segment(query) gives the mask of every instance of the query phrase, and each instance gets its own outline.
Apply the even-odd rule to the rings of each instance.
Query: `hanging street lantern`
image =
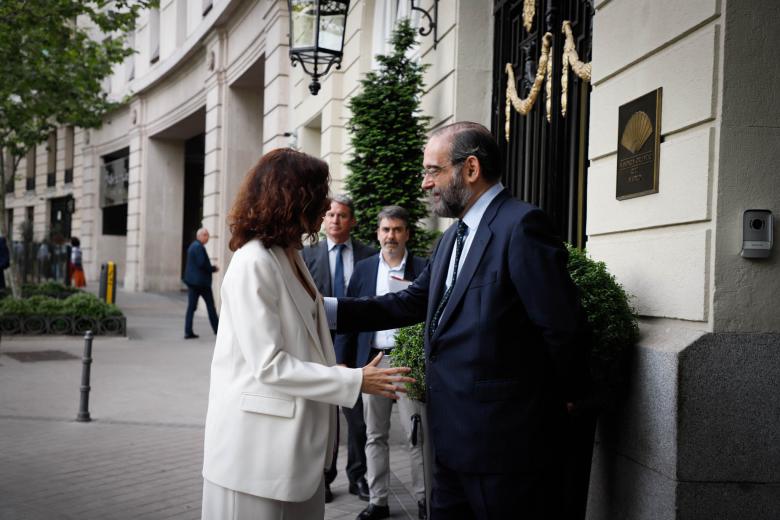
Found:
[[[327,74],[334,65],[339,69],[341,64],[347,15],[349,7],[349,0],[287,0],[290,13],[290,58],[293,66],[300,63],[305,73],[313,78],[308,88],[313,95],[317,95],[321,87],[318,79]]]

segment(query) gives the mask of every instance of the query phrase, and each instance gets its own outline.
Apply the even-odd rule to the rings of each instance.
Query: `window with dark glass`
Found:
[[[26,158],[26,191],[35,191],[36,162],[36,149],[34,145],[28,152]]]
[[[104,156],[100,172],[100,204],[102,211],[102,234],[107,235],[127,235],[128,194],[129,178],[129,148],[125,148],[114,153]]]
[[[73,169],[75,149],[75,129],[71,126],[65,127],[65,142],[64,144],[65,150],[64,183],[68,184],[73,182]]]
[[[53,131],[49,136],[46,147],[47,153],[47,187],[54,187],[56,184],[56,168],[57,136],[56,131]]]

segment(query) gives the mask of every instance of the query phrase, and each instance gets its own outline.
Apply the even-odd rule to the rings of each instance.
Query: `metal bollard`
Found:
[[[84,348],[82,374],[80,401],[79,411],[76,420],[79,422],[91,422],[91,417],[88,409],[90,386],[90,375],[92,359],[92,345],[93,335],[91,330],[85,333],[84,340]]]

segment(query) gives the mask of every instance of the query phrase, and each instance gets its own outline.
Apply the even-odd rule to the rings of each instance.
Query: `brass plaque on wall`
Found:
[[[658,183],[661,113],[662,87],[619,107],[616,199],[622,200],[658,192]]]

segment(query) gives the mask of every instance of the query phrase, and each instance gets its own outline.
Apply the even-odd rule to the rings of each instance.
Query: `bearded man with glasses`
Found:
[[[519,518],[536,520],[561,517],[561,490],[565,488],[561,439],[567,416],[587,391],[588,329],[577,291],[567,271],[567,252],[546,216],[539,208],[513,198],[500,182],[501,173],[499,147],[488,129],[476,123],[458,122],[434,131],[425,148],[422,188],[428,192],[435,215],[457,219],[439,241],[426,268],[406,290],[377,297],[325,299],[330,321],[341,332],[391,329],[425,322],[425,339],[427,408],[435,462],[430,513],[431,520]]]

